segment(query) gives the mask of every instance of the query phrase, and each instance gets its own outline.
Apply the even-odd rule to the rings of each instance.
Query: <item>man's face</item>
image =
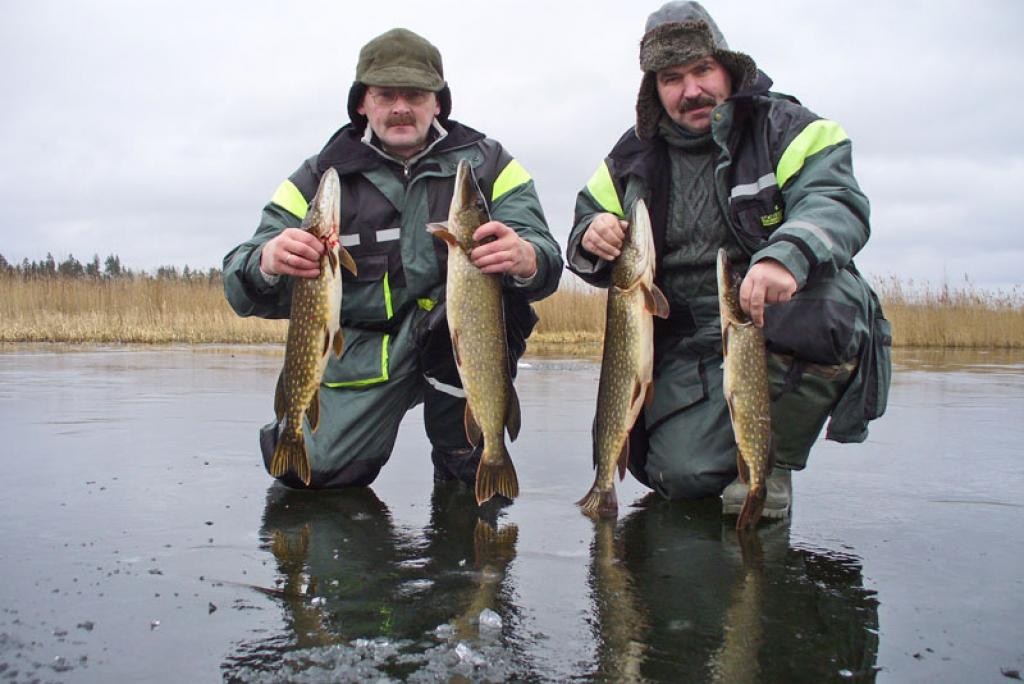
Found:
[[[658,95],[665,110],[672,120],[683,128],[693,133],[703,133],[709,131],[711,124],[710,116],[714,107],[726,100],[732,93],[731,75],[714,57],[707,56],[687,63],[666,68],[658,72],[656,79]]]
[[[373,131],[381,141],[386,151],[403,158],[409,158],[425,147],[427,137],[433,120],[441,111],[435,92],[415,89],[369,86],[357,111],[366,117]]]

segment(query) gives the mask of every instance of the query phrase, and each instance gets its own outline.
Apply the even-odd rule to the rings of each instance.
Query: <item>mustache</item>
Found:
[[[701,95],[694,98],[687,99],[683,101],[680,110],[683,113],[696,109],[709,106],[714,107],[716,103],[712,97],[705,95]]]
[[[415,125],[416,120],[412,113],[405,112],[405,113],[392,114],[387,117],[385,124],[387,127],[404,125]]]

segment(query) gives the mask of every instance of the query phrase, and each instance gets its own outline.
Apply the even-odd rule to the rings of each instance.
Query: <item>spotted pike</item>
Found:
[[[578,503],[585,514],[612,517],[617,516],[617,500],[614,484],[616,465],[621,479],[624,475],[629,457],[629,434],[645,402],[652,398],[653,340],[653,315],[668,317],[668,302],[654,282],[655,250],[649,215],[645,203],[639,199],[634,205],[623,246],[611,269],[611,285],[608,289],[604,343],[596,413],[593,426],[593,461],[597,471],[592,489]]]
[[[488,211],[467,160],[461,160],[458,166],[447,225],[433,224],[427,227],[433,235],[448,244],[446,313],[457,367],[467,400],[464,421],[467,438],[475,447],[483,439],[483,449],[476,476],[475,494],[479,505],[498,494],[513,500],[518,494],[517,476],[504,441],[505,429],[514,442],[520,430],[520,405],[512,382],[502,299],[500,276],[482,273],[470,260],[470,253],[477,245],[472,236],[479,226],[489,221]]]
[[[320,258],[320,275],[315,278],[294,278],[284,363],[275,392],[275,413],[279,423],[285,421],[270,466],[270,474],[277,478],[291,470],[306,486],[310,482],[311,470],[303,433],[303,413],[308,417],[311,431],[316,431],[319,421],[319,390],[322,377],[331,349],[339,358],[343,348],[343,337],[340,325],[342,293],[341,264],[354,274],[357,269],[351,255],[339,244],[340,198],[340,184],[337,172],[331,167],[322,177],[318,190],[300,227],[324,243],[325,249]]]
[[[741,481],[749,485],[748,493],[737,519],[737,529],[753,528],[760,519],[767,493],[766,479],[773,465],[774,457],[771,434],[769,393],[765,343],[762,329],[755,326],[748,315],[741,309],[739,301],[739,279],[733,275],[725,249],[719,249],[717,263],[717,275],[723,346],[723,387],[737,446],[737,464]]]

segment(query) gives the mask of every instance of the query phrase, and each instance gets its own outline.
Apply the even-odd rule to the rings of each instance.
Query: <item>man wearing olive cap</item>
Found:
[[[444,308],[447,248],[426,231],[427,223],[446,221],[459,160],[470,160],[493,219],[476,230],[475,239],[488,242],[472,252],[471,259],[481,271],[502,277],[510,352],[520,356],[536,319],[529,302],[548,296],[557,288],[562,265],[558,246],[550,234],[530,174],[496,141],[450,118],[452,99],[438,49],[421,36],[399,27],[374,38],[362,48],[348,99],[348,122],[281,184],[265,208],[255,235],[228,253],[223,262],[226,299],[240,316],[288,317],[292,279],[317,277],[322,244],[298,227],[326,169],[333,167],[341,177],[341,243],[355,259],[358,276],[343,270],[344,302],[341,315],[346,349],[339,360],[331,354],[320,389],[320,425],[315,433],[304,427],[312,472],[310,488],[362,487],[373,481],[390,455],[402,417],[412,407],[423,402],[425,429],[432,445],[435,480],[458,479],[473,484],[479,455],[467,442],[463,420],[465,401],[452,355]],[[275,421],[260,431],[265,465],[270,462],[280,427]],[[304,486],[291,472],[280,478],[288,486]]]
[[[723,495],[723,511],[738,514],[748,488],[737,477],[737,451],[723,392],[722,349],[716,282],[716,254],[724,247],[735,270],[746,273],[740,292],[741,305],[764,330],[769,350],[769,373],[775,470],[769,480],[764,517],[785,518],[791,507],[791,471],[804,468],[812,445],[830,415],[827,438],[846,443],[865,440],[868,422],[884,412],[890,375],[889,328],[875,294],[854,268],[853,258],[869,237],[869,205],[852,172],[851,142],[841,127],[800,106],[794,98],[769,92],[772,82],[748,55],[731,50],[713,19],[698,2],[670,2],[649,16],[640,48],[641,83],[636,106],[636,122],[617,143],[577,199],[575,222],[566,248],[569,268],[593,284],[608,287],[610,265],[621,249],[627,225],[624,220],[639,197],[650,207],[657,259],[656,281],[669,302],[670,316],[655,322],[654,393],[632,432],[629,445],[629,469],[640,481],[672,499]]]

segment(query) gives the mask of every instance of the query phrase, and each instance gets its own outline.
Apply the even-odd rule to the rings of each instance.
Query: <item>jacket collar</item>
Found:
[[[336,132],[329,140],[320,153],[318,160],[318,172],[323,173],[327,168],[334,167],[341,176],[365,171],[378,167],[382,162],[395,164],[401,166],[404,162],[387,154],[374,143],[374,138],[367,142],[363,132],[351,124],[347,124]],[[426,149],[407,162],[410,166],[449,151],[471,145],[484,139],[485,135],[454,120],[448,120],[446,129],[442,127],[435,121],[435,131],[439,134]]]

